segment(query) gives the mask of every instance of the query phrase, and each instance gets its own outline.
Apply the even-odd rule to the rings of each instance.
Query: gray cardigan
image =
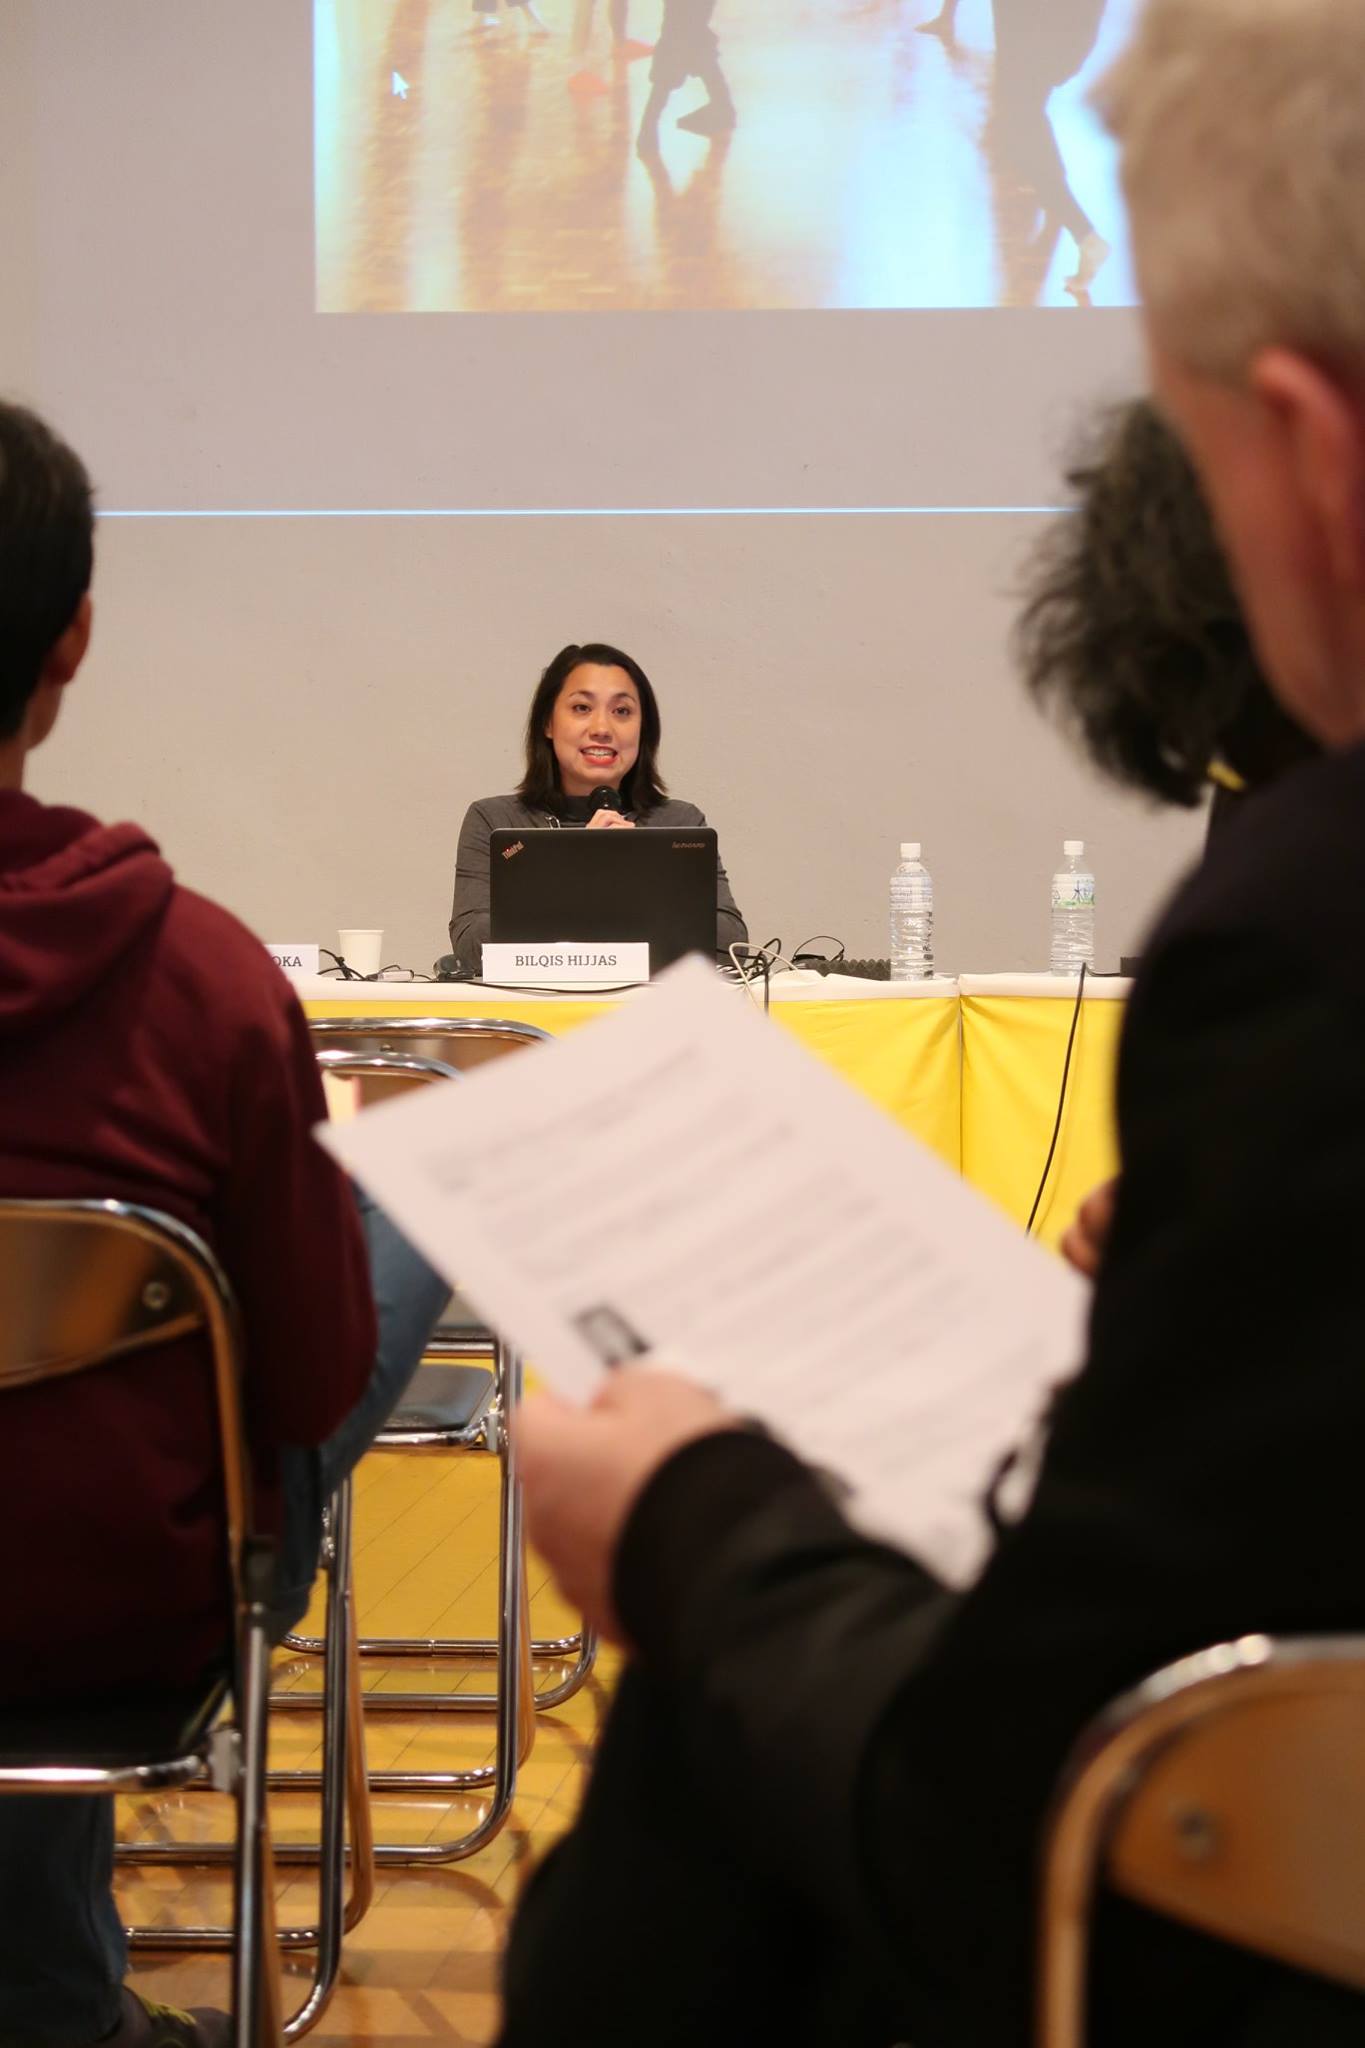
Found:
[[[554,822],[548,813],[533,809],[511,794],[477,800],[467,811],[459,838],[452,911],[449,929],[451,949],[459,965],[477,975],[481,967],[481,947],[489,936],[489,846],[494,829],[534,829]],[[723,865],[718,864],[717,951],[725,952],[731,944],[747,942],[747,929],[732,894]],[[640,814],[640,823],[650,827],[693,829],[706,826],[702,811],[690,803],[667,799],[662,805]]]

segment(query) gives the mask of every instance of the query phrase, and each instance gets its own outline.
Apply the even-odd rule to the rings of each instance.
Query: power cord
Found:
[[[765,1016],[770,1013],[771,975],[773,966],[781,961],[780,940],[774,937],[757,949],[735,941],[728,949],[730,960],[741,983],[752,996],[755,979],[761,973],[763,988],[763,1008]]]
[[[846,944],[835,935],[820,932],[804,942],[793,951],[792,962],[794,967],[828,977],[845,976],[863,980],[888,981],[891,977],[891,961],[886,957],[849,959]],[[836,948],[833,953],[817,953],[809,950],[822,941]]]
[[[831,968],[846,960],[846,944],[835,935],[824,933],[818,933],[803,941],[792,954],[793,963],[799,967]],[[814,955],[808,950],[818,942],[823,942],[838,948],[834,955],[826,954]]]
[[[1026,1233],[1032,1237],[1035,1223],[1054,1161],[1064,1115],[1073,1054],[1081,1012],[1088,967],[1082,961],[1068,1040],[1054,1126],[1046,1161],[1030,1213]]]
[[[763,980],[765,1013],[770,1009],[771,975],[781,969],[813,972],[819,975],[851,975],[855,978],[885,980],[890,976],[890,960],[848,960],[845,943],[834,934],[818,933],[803,941],[788,957],[779,938],[770,939],[761,947],[731,945],[729,952],[736,974],[746,987],[751,989],[760,974]],[[836,949],[831,953],[814,953],[809,949],[822,942]]]
[[[438,978],[404,966],[400,963],[388,963],[372,974],[362,973],[351,966],[344,957],[324,947],[319,947],[319,953],[334,963],[332,969],[322,970],[324,974],[335,974],[344,981],[363,981],[373,983],[381,981],[386,974],[404,975],[409,982],[433,982]]]
[[[1004,1535],[1008,1519],[1004,1506],[1004,1487],[1021,1465],[1026,1449],[1047,1433],[1057,1397],[1055,1389],[1028,1446],[1015,1446],[1001,1458],[988,1483],[983,1498],[984,1511],[997,1539]],[[1055,1122],[1047,1159],[1028,1221],[1027,1234],[1031,1236],[1054,1159],[1063,1119],[1073,1052],[1082,1007],[1087,971],[1086,963],[1081,964],[1070,1029]]]
[[[457,992],[466,987],[533,997],[543,995],[574,997],[590,1002],[601,996],[632,993],[646,984],[636,983],[611,985],[581,984],[570,986],[556,986],[545,984],[519,984],[486,980],[470,975],[434,976],[414,977],[434,982],[445,990]]]

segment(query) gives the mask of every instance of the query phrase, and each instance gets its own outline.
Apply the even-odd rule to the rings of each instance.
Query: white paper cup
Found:
[[[338,949],[341,956],[352,970],[363,975],[377,974],[382,965],[383,930],[354,929],[338,931]]]

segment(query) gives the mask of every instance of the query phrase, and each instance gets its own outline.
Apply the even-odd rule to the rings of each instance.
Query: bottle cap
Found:
[[[1063,846],[1064,857],[1074,857],[1083,855],[1085,851],[1085,843],[1081,840],[1065,840]]]
[[[900,848],[901,861],[912,862],[920,861],[922,848],[921,842],[902,842]]]

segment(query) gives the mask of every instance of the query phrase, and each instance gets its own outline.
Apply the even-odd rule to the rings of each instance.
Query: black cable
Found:
[[[406,975],[409,983],[424,982],[435,982],[436,977],[404,966],[400,963],[388,963],[374,974],[364,974],[353,968],[344,957],[324,947],[319,947],[319,953],[334,962],[334,968],[320,971],[324,974],[335,974],[344,981],[381,982],[386,974],[396,972]]]
[[[792,954],[793,965],[800,964],[808,955],[808,949],[815,945],[817,941],[825,941],[837,947],[837,952],[832,955],[814,956],[821,960],[833,963],[843,961],[846,957],[846,944],[835,935],[824,933],[817,933],[801,943]]]
[[[600,996],[629,993],[648,984],[638,983],[610,985],[583,984],[567,987],[559,987],[542,984],[517,984],[485,980],[472,976],[461,975],[454,977],[429,977],[435,987],[456,991],[462,988],[476,988],[532,997],[540,995],[559,995],[591,1001]]]
[[[1073,1053],[1081,1011],[1087,972],[1086,964],[1082,961],[1067,1047],[1055,1122],[1046,1161],[1026,1227],[1027,1234],[1031,1236],[1054,1160],[1063,1120]]]

